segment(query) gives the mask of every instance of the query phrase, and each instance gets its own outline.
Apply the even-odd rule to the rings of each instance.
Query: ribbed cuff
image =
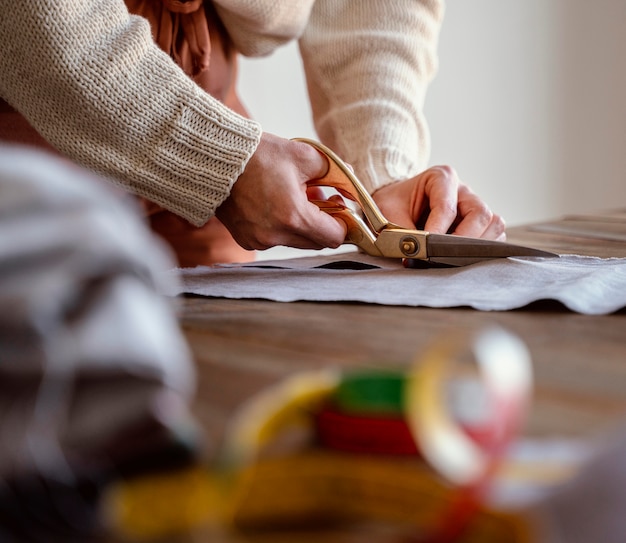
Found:
[[[134,187],[137,193],[181,216],[196,226],[201,226],[214,214],[216,209],[227,197],[233,184],[242,172],[259,143],[262,131],[258,123],[243,117],[234,112],[215,99],[199,93],[196,100],[184,106],[164,140],[158,143],[149,160],[140,171],[134,172],[136,177],[141,180],[141,186]],[[149,195],[141,189],[149,185]]]

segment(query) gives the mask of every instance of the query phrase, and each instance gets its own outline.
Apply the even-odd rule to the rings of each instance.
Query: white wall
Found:
[[[440,42],[440,70],[427,95],[426,112],[431,128],[433,147],[431,163],[452,164],[460,174],[511,225],[580,212],[626,206],[626,0],[449,0]],[[291,44],[266,59],[242,61],[239,91],[254,117],[263,124],[265,130],[287,137],[314,136],[296,44]]]

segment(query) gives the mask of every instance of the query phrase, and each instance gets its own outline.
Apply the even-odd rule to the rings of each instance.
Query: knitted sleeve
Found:
[[[213,0],[216,9],[238,51],[245,56],[255,57],[268,55],[281,45],[293,40],[301,35],[307,23],[314,0],[285,0],[281,1],[267,0]]]
[[[427,85],[434,76],[437,66],[436,48],[443,11],[443,0],[398,0],[387,2],[376,0],[317,0],[313,7],[309,23],[300,41],[300,46],[316,129],[321,140],[336,151],[352,166],[359,177],[371,191],[393,181],[411,177],[426,167],[430,150],[429,132],[422,111]]]
[[[236,114],[196,86],[153,42],[147,20],[129,15],[122,0],[25,0],[17,3],[3,3],[0,16],[0,95],[24,115],[47,140],[64,154],[87,167],[113,178],[127,189],[178,214],[197,226],[206,222],[225,198],[258,144],[261,132],[259,125]]]

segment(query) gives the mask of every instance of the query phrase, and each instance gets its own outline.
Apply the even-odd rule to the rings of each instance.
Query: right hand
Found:
[[[307,181],[325,176],[328,168],[327,159],[311,146],[305,143],[285,139],[264,133],[257,149],[243,172],[234,184],[229,196],[217,210],[216,215],[228,229],[236,241],[244,248],[250,250],[261,250],[280,245],[305,249],[335,248],[342,244],[346,235],[346,227],[344,223],[333,218],[307,199]]]

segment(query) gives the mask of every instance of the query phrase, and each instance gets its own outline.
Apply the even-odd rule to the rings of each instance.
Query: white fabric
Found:
[[[284,302],[299,301],[360,302],[390,305],[434,307],[438,308],[467,306],[480,310],[512,310],[540,300],[557,300],[571,310],[586,314],[604,314],[613,312],[626,306],[626,258],[603,259],[576,255],[563,255],[559,258],[511,258],[487,261],[469,266],[454,268],[406,269],[400,261],[377,258],[357,253],[345,253],[337,255],[267,261],[241,265],[224,265],[175,270],[169,273],[180,274],[183,284],[169,292],[174,295],[183,293],[226,298],[258,298]]]

